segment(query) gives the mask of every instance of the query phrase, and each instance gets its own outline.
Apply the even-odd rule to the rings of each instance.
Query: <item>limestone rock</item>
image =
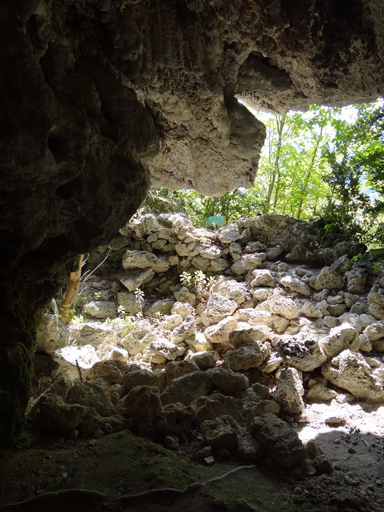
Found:
[[[235,263],[231,266],[231,270],[234,274],[238,275],[242,275],[246,274],[248,270],[245,262],[241,257],[239,260],[235,261]]]
[[[29,414],[32,421],[32,425],[40,430],[46,431],[54,433],[64,434],[76,429],[86,415],[88,411],[87,407],[77,404],[68,404],[64,402],[61,396],[49,393],[43,393],[33,404]]]
[[[166,405],[161,412],[156,418],[154,422],[154,427],[157,433],[160,437],[171,436],[178,436],[188,430],[194,420],[195,414],[191,407],[186,407],[180,403]]]
[[[306,372],[312,371],[323,364],[327,360],[327,356],[323,349],[319,345],[317,336],[309,333],[303,333],[295,337],[285,336],[277,343],[276,348],[278,352],[289,365],[301,371]]]
[[[203,351],[199,352],[195,352],[197,353],[189,355],[190,360],[197,364],[199,368],[199,369],[204,371],[216,367],[215,352],[213,351]]]
[[[295,431],[286,423],[272,414],[267,414],[261,417],[255,418],[249,429],[250,433],[265,449],[268,455],[280,466],[285,468],[289,468],[298,464],[304,460],[306,456],[306,452],[304,447]]]
[[[132,271],[126,276],[120,278],[121,283],[128,289],[128,291],[132,292],[141,287],[142,285],[151,281],[155,274],[155,272],[151,269],[146,269],[142,271],[138,270],[139,271]]]
[[[261,270],[255,270],[253,273],[254,278],[251,283],[251,286],[255,288],[256,287],[271,287],[271,288],[275,287],[275,282],[269,270],[263,269],[259,269]]]
[[[268,327],[262,326],[250,326],[249,324],[245,324],[245,326],[238,326],[233,330],[229,334],[229,344],[236,349],[245,344],[255,341],[265,341],[272,332]],[[244,324],[241,321],[240,324]]]
[[[244,391],[249,387],[249,383],[248,379],[245,375],[231,371],[221,367],[217,367],[207,371],[212,380],[213,385],[228,394],[234,394],[239,391]]]
[[[160,226],[156,218],[153,214],[145,214],[131,224],[134,230],[136,235],[139,239],[149,235],[157,231],[160,227]]]
[[[266,255],[263,253],[255,253],[251,254],[245,254],[243,257],[243,261],[245,265],[247,271],[253,271],[261,267],[263,262],[266,260]]]
[[[200,369],[198,365],[193,360],[189,359],[185,359],[180,361],[173,361],[167,364],[164,374],[165,380],[167,384],[172,380],[192,372],[199,371]]]
[[[156,417],[160,414],[161,410],[160,392],[157,387],[146,385],[140,385],[131,389],[129,393],[118,402],[116,408],[118,412],[124,416],[132,419],[133,425],[137,429],[141,423],[152,423]]]
[[[370,342],[376,341],[381,339],[384,338],[384,322],[375,322],[365,328],[364,333],[368,338]]]
[[[322,384],[317,384],[308,391],[307,398],[310,402],[315,403],[319,403],[326,402],[331,400],[337,396],[337,392],[327,387]]]
[[[232,416],[228,415],[224,415],[212,420],[207,420],[201,423],[200,430],[206,443],[214,448],[225,448],[230,450],[237,445],[238,425]]]
[[[92,318],[95,319],[103,319],[112,318],[110,319],[116,318],[117,314],[116,310],[116,306],[114,302],[100,301],[96,301],[88,303],[84,307],[84,312]]]
[[[107,343],[101,343],[97,349],[96,353],[101,361],[106,360],[114,360],[127,361],[128,357],[128,351],[118,346]]]
[[[319,308],[310,301],[308,300],[304,300],[301,305],[300,314],[305,316],[309,318],[321,318],[323,315]]]
[[[135,387],[144,385],[152,387],[156,387],[161,390],[162,390],[165,384],[165,375],[156,371],[154,372],[150,372],[140,369],[135,370],[127,372],[122,378],[123,385],[127,395],[130,391]]]
[[[284,252],[284,250],[282,246],[278,244],[274,247],[267,249],[266,254],[266,256],[267,260],[272,261],[276,261],[280,255]]]
[[[304,390],[299,372],[294,368],[288,368],[281,373],[277,389],[275,393],[274,398],[287,413],[293,416],[298,416],[303,412],[305,407],[302,396],[304,395]]]
[[[247,291],[246,285],[243,283],[239,283],[233,280],[227,280],[218,287],[218,293],[227,298],[228,299],[233,300],[239,305],[245,302]]]
[[[161,401],[163,405],[180,402],[187,406],[194,400],[197,398],[208,394],[212,387],[212,380],[205,372],[197,371],[182,376],[172,380],[167,386],[161,395]]]
[[[351,325],[347,323],[343,323],[342,325],[332,328],[328,337],[319,340],[319,345],[323,348],[327,355],[327,356],[331,358],[337,356],[341,352],[347,349],[351,350],[352,352],[356,352],[360,347],[360,340],[357,331]]]
[[[166,338],[160,338],[155,341],[151,342],[149,346],[149,350],[153,353],[157,355],[163,356],[167,361],[173,361],[177,358],[183,355],[186,351],[186,347],[178,345],[168,341]]]
[[[371,373],[371,368],[362,356],[349,350],[345,350],[322,366],[322,374],[328,381],[335,385],[348,391],[357,398],[366,400],[372,402],[384,402],[384,392],[379,382]]]
[[[172,307],[171,310],[172,314],[176,314],[181,316],[183,320],[189,315],[193,315],[194,313],[194,309],[189,302],[175,302]]]
[[[88,407],[93,407],[100,416],[113,416],[116,412],[115,408],[110,400],[99,386],[86,382],[82,383],[76,381],[74,385],[70,390],[65,401],[70,404],[79,404]]]
[[[265,288],[259,287],[261,288],[251,288],[250,292],[255,300],[262,302],[266,300],[271,296],[272,292],[271,288]]]
[[[292,299],[284,297],[279,297],[271,302],[270,307],[270,312],[277,315],[281,316],[289,320],[292,320],[298,317],[298,313],[297,308],[295,303]]]
[[[140,306],[134,294],[135,293],[118,293],[117,297],[117,301],[119,305],[119,306],[123,307],[126,314],[129,315],[134,315],[140,312],[141,310]]]
[[[229,337],[232,331],[237,328],[238,322],[235,317],[230,316],[218,322],[219,323],[209,327],[204,331],[205,337],[206,335],[207,340],[214,344],[217,343],[224,343],[229,341]]]
[[[171,331],[172,330],[179,326],[183,323],[183,318],[181,315],[177,314],[171,314],[173,315],[168,315],[164,320],[164,328]]]
[[[254,341],[237,349],[227,351],[224,356],[230,367],[233,371],[246,370],[250,368],[259,366],[269,357],[271,349],[270,345],[266,342],[264,343],[260,341]]]
[[[235,242],[241,238],[240,232],[237,224],[228,224],[218,230],[218,238],[221,243],[228,244]]]
[[[347,288],[349,293],[356,294],[364,294],[365,290],[365,285],[367,281],[368,275],[367,269],[356,267],[351,270],[345,274],[347,278]]]
[[[329,289],[340,290],[343,288],[344,284],[343,280],[337,273],[333,271],[328,267],[324,267],[321,271],[319,275],[311,283],[314,289],[319,291],[325,289]]]
[[[168,315],[170,312],[174,304],[174,301],[165,299],[161,300],[158,300],[153,303],[150,308],[144,311],[144,315],[148,316],[156,318],[156,317],[158,313],[162,315]]]
[[[310,288],[301,279],[293,277],[294,276],[288,275],[286,276],[285,276],[280,280],[280,284],[292,292],[295,292],[300,294],[304,296],[310,296],[311,294]]]
[[[204,311],[201,316],[202,321],[206,327],[216,324],[228,316],[232,315],[239,305],[234,301],[226,298],[222,295],[218,293],[212,293],[208,300],[206,309]]]
[[[174,329],[171,334],[171,342],[177,345],[183,342],[187,342],[190,338],[194,339],[196,335],[196,321],[193,315],[188,315],[184,320],[182,324]]]
[[[90,371],[90,375],[93,381],[97,380],[98,378],[102,378],[108,382],[112,384],[121,384],[123,381],[123,376],[129,371],[129,366],[125,363],[121,361],[104,361],[100,362],[96,362],[92,367]]]
[[[253,326],[262,326],[273,327],[274,319],[272,315],[268,311],[258,310],[251,308],[245,308],[237,311],[234,316],[241,322],[245,322]]]
[[[79,345],[91,345],[96,348],[103,342],[115,344],[117,341],[117,337],[115,332],[111,325],[99,322],[85,322],[80,325],[80,329],[72,334],[76,344]]]
[[[240,423],[240,413],[242,406],[242,402],[231,396],[224,396],[223,394],[215,393],[208,396],[202,396],[196,399],[191,405],[196,414],[196,419],[199,424],[206,420],[211,420],[223,415],[229,415],[234,418],[236,422]]]
[[[57,349],[67,346],[69,343],[69,333],[67,329],[60,319],[56,301],[52,299],[51,303],[44,309],[40,315],[39,323],[37,328],[36,339],[36,350],[41,350],[51,354]]]
[[[183,287],[178,291],[173,293],[177,302],[186,302],[190,304],[192,306],[194,306],[196,302],[196,298],[194,294],[189,291],[187,287]]]
[[[237,452],[238,457],[244,462],[255,462],[259,460],[264,454],[264,449],[262,445],[247,432],[243,432],[238,437]]]

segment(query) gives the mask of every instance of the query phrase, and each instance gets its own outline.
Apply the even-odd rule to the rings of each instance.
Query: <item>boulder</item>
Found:
[[[309,390],[307,394],[307,398],[310,402],[315,403],[321,403],[329,401],[333,399],[337,396],[337,392],[327,387],[322,384],[316,384]]]
[[[157,434],[163,438],[167,436],[179,436],[187,431],[191,425],[195,417],[195,411],[190,407],[186,407],[180,403],[166,405],[154,421],[154,427]]]
[[[272,458],[278,465],[284,468],[288,468],[300,464],[306,457],[306,451],[296,432],[286,423],[271,413],[263,416],[255,418],[249,429],[250,434],[263,446],[268,456]]]
[[[180,361],[173,361],[168,363],[165,369],[164,375],[166,383],[167,384],[172,380],[192,372],[199,371],[200,369],[198,365],[193,360],[189,359],[185,359]]]
[[[249,380],[245,375],[231,371],[221,367],[217,367],[212,369],[207,372],[211,378],[213,385],[228,394],[234,394],[239,391],[245,391],[249,386]]]
[[[212,381],[207,373],[200,371],[196,371],[182,376],[172,380],[167,386],[161,395],[161,401],[163,405],[166,405],[172,403],[180,402],[187,406],[194,400],[201,396],[207,395],[212,387]]]
[[[152,423],[156,417],[160,414],[162,407],[160,399],[160,392],[157,387],[146,385],[140,385],[131,389],[127,395],[125,396],[117,403],[116,408],[119,414],[132,419],[133,427],[137,429],[141,423]]]
[[[273,277],[269,270],[265,269],[261,269],[259,270],[255,270],[253,273],[254,278],[251,282],[251,286],[255,288],[258,287],[271,287],[271,288],[275,287],[275,282]]]
[[[384,400],[384,392],[380,382],[373,374],[369,365],[359,353],[355,353],[349,350],[345,350],[336,357],[326,363],[322,367],[322,374],[328,381],[337,386],[350,392],[354,397],[372,402],[377,402],[382,403]]]
[[[157,318],[155,317],[159,314],[164,315],[168,315],[171,311],[175,302],[171,300],[163,299],[164,300],[159,300],[154,302],[149,309],[145,310],[144,313],[147,316]]]
[[[117,294],[117,301],[119,305],[120,306],[124,308],[124,312],[128,315],[134,315],[140,312],[141,310],[140,306],[134,294],[135,293],[127,293],[122,292]]]
[[[67,433],[77,428],[87,414],[88,410],[86,406],[77,404],[69,404],[65,403],[62,397],[56,394],[50,393],[44,393],[33,403],[29,415],[33,426],[38,429],[44,431],[61,434]]]
[[[319,344],[324,350],[329,358],[334,357],[344,350],[348,349],[354,352],[358,351],[360,347],[360,340],[357,331],[348,323],[343,323],[342,325],[332,328],[328,336],[319,340]]]
[[[224,356],[225,360],[233,371],[245,370],[259,366],[269,357],[271,350],[270,344],[267,342],[264,343],[260,341],[254,341],[237,349],[227,351]]]
[[[342,278],[335,272],[328,267],[324,267],[321,271],[317,278],[311,278],[310,284],[314,289],[319,291],[325,289],[331,290],[332,289],[336,290],[340,290],[344,287],[344,283]]]
[[[75,341],[76,345],[91,345],[96,348],[105,341],[105,343],[116,344],[117,342],[117,338],[116,333],[112,325],[100,322],[83,322],[78,330],[73,330],[72,335]]]
[[[160,226],[156,218],[153,214],[146,214],[133,221],[131,221],[130,226],[134,231],[137,238],[140,239],[153,233],[160,229]]]
[[[269,308],[271,313],[277,315],[281,316],[289,320],[292,320],[298,317],[298,313],[297,308],[295,303],[292,299],[285,297],[279,297],[276,299],[271,301]]]
[[[101,361],[106,360],[114,360],[127,361],[128,357],[128,351],[118,346],[107,343],[101,343],[97,349],[96,353]]]
[[[188,358],[195,363],[196,363],[199,368],[199,369],[204,371],[216,367],[215,352],[213,351],[200,351],[202,352],[197,352],[193,354],[188,355]]]
[[[217,343],[225,343],[229,341],[229,336],[232,331],[238,326],[238,321],[235,317],[229,316],[218,323],[214,325],[207,328],[204,332],[205,336],[206,336],[207,340],[214,344]]]
[[[243,345],[250,343],[254,341],[264,341],[271,335],[272,331],[268,327],[264,326],[252,326],[240,321],[237,327],[229,333],[229,343],[232,347],[236,349]],[[243,324],[241,327],[239,324]]]
[[[234,448],[237,444],[238,426],[233,417],[229,415],[224,415],[212,420],[207,420],[201,423],[200,430],[203,436],[204,440],[208,445],[218,449],[223,448],[230,450]]]
[[[132,389],[138,386],[144,386],[156,387],[161,390],[162,390],[165,384],[165,374],[158,371],[150,372],[145,370],[139,369],[135,369],[137,370],[127,372],[122,378],[122,382],[126,393],[125,394],[129,393]]]
[[[279,405],[291,416],[298,416],[304,411],[305,407],[302,396],[304,395],[304,390],[299,372],[294,368],[288,368],[281,373],[276,392],[275,391],[274,398]]]
[[[347,278],[347,288],[349,293],[356,294],[365,294],[365,286],[367,281],[368,275],[368,271],[364,268],[356,267],[351,270],[345,274]]]
[[[194,339],[196,335],[196,320],[193,315],[188,315],[184,320],[182,324],[174,329],[171,334],[171,342],[177,345],[183,342],[187,342],[190,339]]]
[[[96,362],[92,367],[89,373],[92,380],[95,381],[99,378],[101,378],[106,381],[110,384],[122,384],[124,375],[128,372],[133,365],[128,366],[126,362],[116,361],[108,361]]]
[[[196,296],[192,293],[186,287],[182,287],[179,291],[174,292],[174,295],[177,302],[184,302],[188,303],[192,306],[194,306],[196,302]]]
[[[237,454],[241,461],[248,463],[255,462],[259,460],[263,456],[265,452],[263,446],[247,432],[243,432],[238,436],[237,445]]]
[[[218,293],[227,298],[234,301],[239,305],[243,303],[246,299],[247,289],[245,283],[239,283],[234,280],[227,280],[218,287]]]
[[[52,353],[56,350],[66,346],[69,344],[69,331],[59,318],[59,313],[56,302],[53,298],[51,303],[41,312],[37,329],[35,350],[40,350],[48,353]]]
[[[146,269],[142,271],[138,270],[136,271],[132,271],[127,275],[120,278],[121,283],[128,289],[128,291],[132,292],[139,288],[144,284],[150,282],[155,275],[155,272],[151,269]]]
[[[271,288],[265,288],[262,287],[258,288],[251,288],[250,292],[255,300],[262,302],[268,299],[272,294],[273,293]]]
[[[267,260],[272,261],[276,261],[279,257],[284,251],[283,247],[281,245],[277,245],[274,247],[272,247],[268,249],[267,248],[266,255]]]
[[[300,315],[303,315],[309,318],[321,318],[323,315],[318,306],[321,302],[315,305],[311,301],[307,300],[303,300],[301,306],[300,311]]]
[[[194,313],[194,309],[189,302],[175,302],[172,307],[171,309],[171,313],[174,314],[180,315],[183,319],[184,320],[187,316],[195,314]]]
[[[116,306],[114,302],[102,301],[94,301],[84,305],[84,311],[87,315],[93,319],[102,319],[104,320],[108,318],[115,319],[117,315]]]
[[[251,253],[260,252],[264,252],[267,248],[267,246],[261,242],[259,241],[251,241],[250,243],[249,241],[244,250],[245,253]]]
[[[252,326],[264,326],[273,327],[274,317],[267,311],[261,310],[257,310],[253,308],[245,308],[237,311],[234,316],[241,322],[245,322]]]
[[[228,224],[218,230],[218,238],[221,243],[225,244],[229,244],[233,242],[235,242],[241,238],[241,235],[237,224]]]
[[[322,365],[327,360],[327,356],[323,349],[319,345],[317,336],[310,333],[302,333],[296,337],[285,336],[276,344],[276,349],[283,359],[291,366],[303,372],[309,372]]]
[[[309,296],[311,295],[311,291],[307,284],[304,283],[301,279],[294,277],[290,275],[286,275],[288,276],[284,276],[280,281],[280,284],[285,288],[286,288],[292,292],[295,292],[301,295],[305,296]]]
[[[173,361],[177,358],[183,355],[187,351],[186,347],[175,344],[169,341],[165,338],[160,338],[155,341],[151,342],[149,346],[149,349],[153,354],[162,356],[169,361]]]
[[[202,396],[196,399],[191,405],[196,414],[196,419],[199,424],[206,420],[211,420],[223,415],[229,415],[233,417],[236,422],[240,423],[240,412],[242,408],[242,404],[241,401],[231,396],[225,396],[220,393],[215,393],[208,396]]]
[[[107,396],[105,395],[103,389],[96,385],[86,382],[82,383],[76,381],[69,391],[66,400],[67,403],[72,404],[79,404],[88,407],[93,407],[100,416],[113,416],[116,412],[115,407]]]
[[[163,322],[164,328],[171,331],[182,324],[183,322],[183,318],[181,315],[177,314],[174,314],[166,316]]]
[[[201,316],[204,325],[207,327],[218,323],[225,318],[232,315],[239,305],[234,301],[229,299],[218,293],[212,293],[210,297],[207,302],[207,307],[203,312]]]

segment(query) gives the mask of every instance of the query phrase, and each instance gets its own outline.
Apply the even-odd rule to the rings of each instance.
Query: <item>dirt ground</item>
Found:
[[[343,404],[336,412],[333,406],[311,406],[307,409],[308,423],[295,426],[304,444],[313,439],[320,450],[332,464],[333,472],[306,476],[299,469],[283,470],[264,461],[245,468],[236,458],[226,461],[216,458],[214,465],[208,467],[194,460],[193,453],[201,447],[201,441],[197,440],[181,446],[178,451],[172,452],[159,445],[125,431],[98,439],[81,440],[44,438],[34,439],[28,431],[20,438],[18,448],[0,452],[0,511],[55,511],[88,512],[150,510],[154,512],[179,511],[284,512],[304,511],[319,512],[353,511],[370,512],[383,512],[384,505],[384,407],[373,410],[365,410],[358,405]],[[345,419],[345,425],[334,429],[326,425],[323,419],[338,415]]]

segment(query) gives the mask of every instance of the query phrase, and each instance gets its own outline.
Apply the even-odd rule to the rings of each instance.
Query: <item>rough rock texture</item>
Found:
[[[265,129],[234,97],[240,95],[253,105],[282,112],[290,108],[305,108],[314,102],[338,105],[372,99],[384,90],[380,56],[383,50],[383,6],[378,2],[357,0],[352,4],[325,2],[271,4],[267,1],[203,2],[153,0],[128,2],[97,0],[92,2],[33,0],[2,3],[0,47],[2,109],[0,114],[1,138],[1,286],[0,409],[2,442],[9,440],[22,417],[28,400],[37,314],[67,277],[77,256],[106,242],[137,209],[149,187],[194,188],[204,193],[218,195],[237,186],[252,186]],[[279,244],[295,258],[294,246]]]

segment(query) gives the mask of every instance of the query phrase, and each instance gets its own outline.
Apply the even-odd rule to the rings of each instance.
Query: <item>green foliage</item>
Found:
[[[374,103],[354,106],[349,117],[340,108],[311,106],[308,112],[291,112],[275,115],[252,111],[267,127],[267,136],[259,164],[259,168],[254,185],[250,190],[238,189],[219,197],[205,197],[192,190],[170,191],[166,189],[151,192],[152,201],[154,196],[169,205],[169,211],[183,211],[197,226],[206,226],[206,217],[224,215],[230,223],[241,217],[250,217],[260,213],[280,213],[303,219],[322,217],[325,221],[325,231],[330,243],[339,235],[357,239],[371,246],[384,243],[384,203],[382,199],[384,192],[384,125],[383,100],[379,99]]]

